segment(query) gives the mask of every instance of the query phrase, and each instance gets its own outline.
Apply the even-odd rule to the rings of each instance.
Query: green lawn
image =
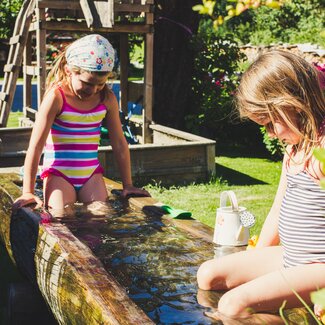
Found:
[[[174,207],[191,211],[194,218],[214,228],[216,209],[219,205],[220,193],[225,190],[233,190],[236,194],[240,206],[244,206],[256,216],[257,221],[255,225],[251,230],[251,235],[259,233],[266,216],[272,204],[277,188],[281,171],[281,162],[274,162],[267,159],[255,158],[240,158],[216,157],[216,179],[207,184],[195,184],[187,186],[165,188],[157,186],[146,186],[152,196],[158,200]]]
[[[20,117],[23,117],[23,113],[21,112],[10,112],[8,120],[7,127],[17,127],[19,126],[18,122]]]

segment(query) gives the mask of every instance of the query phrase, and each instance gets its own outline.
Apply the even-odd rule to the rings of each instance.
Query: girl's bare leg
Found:
[[[272,247],[258,248],[231,254],[216,259],[210,260],[202,264],[197,273],[198,287],[204,290],[227,290],[236,287],[241,284],[252,280],[260,276],[283,267],[283,250],[281,246],[270,246]]]
[[[311,304],[310,297],[311,292],[321,288],[325,287],[325,264],[310,264],[284,269],[282,265],[282,246],[276,246],[250,250],[225,256],[221,258],[205,262],[200,268],[198,272],[198,279],[199,287],[206,290],[224,290],[231,289],[220,298],[218,305],[218,312],[224,316],[236,318],[251,315],[252,312],[259,312],[264,311],[277,312],[285,300],[286,302],[285,308],[299,307],[303,305],[294,294],[293,290],[297,292],[300,296],[307,304]]]
[[[75,203],[77,198],[76,196],[76,192],[73,186],[67,181],[62,177],[50,174],[44,181],[44,196],[45,206],[51,209],[58,210],[56,211],[62,210],[63,212],[65,205]]]
[[[285,308],[302,307],[303,305],[296,296],[294,292],[295,290],[303,300],[309,305],[311,304],[310,293],[320,288],[325,287],[325,280],[324,276],[325,270],[325,264],[309,264],[285,269],[283,268],[266,274],[239,286],[229,291],[223,295],[219,301],[218,306],[219,312],[232,317],[242,315],[247,315],[253,312],[270,311],[277,312],[285,300],[286,301]]]
[[[101,201],[105,202],[107,200],[108,194],[103,178],[103,174],[98,173],[93,175],[92,176],[83,186],[80,190],[78,194],[78,201],[82,202],[87,203],[95,201]]]

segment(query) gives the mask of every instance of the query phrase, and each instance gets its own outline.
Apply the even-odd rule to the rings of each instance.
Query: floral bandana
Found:
[[[107,39],[97,34],[92,34],[81,38],[77,40],[68,47],[66,53],[66,58],[68,65],[78,67],[87,71],[100,71],[109,72],[113,70],[114,64],[114,50],[112,46]]]

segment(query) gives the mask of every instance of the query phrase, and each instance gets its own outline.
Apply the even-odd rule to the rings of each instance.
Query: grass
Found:
[[[19,125],[19,118],[22,117],[23,117],[23,112],[10,112],[7,124],[7,127],[18,127]]]
[[[148,185],[146,187],[154,198],[176,208],[187,210],[192,212],[194,218],[214,228],[216,209],[219,205],[220,192],[227,190],[233,190],[235,193],[240,206],[244,206],[256,216],[257,222],[251,229],[251,235],[259,233],[262,225],[273,202],[276,192],[281,172],[281,162],[274,162],[267,159],[257,158],[232,158],[221,156],[216,158],[216,179],[205,184],[196,184],[166,188],[159,186]]]

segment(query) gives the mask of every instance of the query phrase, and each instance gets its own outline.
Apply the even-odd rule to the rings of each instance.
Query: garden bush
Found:
[[[206,133],[213,137],[219,134],[227,134],[227,124],[230,120],[233,107],[233,94],[238,84],[238,62],[243,59],[243,54],[240,53],[238,46],[231,35],[226,35],[221,37],[216,34],[209,21],[202,21],[197,35],[193,36],[192,45],[196,54],[194,62],[194,73],[192,81],[193,99],[193,104],[185,118],[187,128],[193,132],[200,133]]]
[[[243,44],[250,43],[254,45],[267,45],[280,42],[292,44],[303,43],[312,43],[325,47],[325,33],[324,29],[325,13],[325,3],[321,0],[287,0],[280,10],[276,10],[263,6],[255,10],[249,10],[243,13],[239,16],[231,19],[220,29],[219,33],[232,32],[235,38],[239,44]]]

